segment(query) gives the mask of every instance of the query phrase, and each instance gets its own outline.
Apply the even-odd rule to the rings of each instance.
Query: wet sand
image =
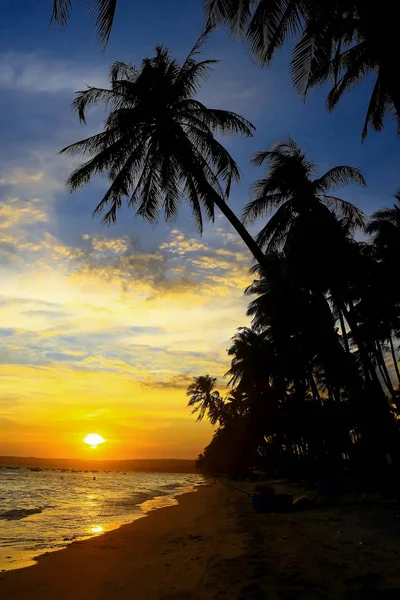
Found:
[[[67,549],[40,557],[36,566],[0,574],[0,598],[6,600],[180,600],[186,599],[211,600],[346,599],[392,599],[400,597],[400,525],[394,504],[372,501],[341,500],[339,506],[319,508],[297,513],[274,515],[253,513],[248,498],[225,484],[219,484],[200,487],[197,492],[180,496],[179,505],[154,511],[147,517],[95,538],[71,544]]]

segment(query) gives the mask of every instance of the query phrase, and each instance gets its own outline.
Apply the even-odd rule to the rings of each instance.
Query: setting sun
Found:
[[[86,436],[83,441],[87,444],[91,446],[92,448],[96,448],[99,445],[105,443],[106,440],[101,436],[95,433],[91,433]]]

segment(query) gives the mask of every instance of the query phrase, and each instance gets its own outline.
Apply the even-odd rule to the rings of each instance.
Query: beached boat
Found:
[[[254,493],[251,497],[251,503],[253,508],[258,512],[264,512],[268,513],[283,512],[289,511],[292,509],[293,501],[293,494],[272,494]]]

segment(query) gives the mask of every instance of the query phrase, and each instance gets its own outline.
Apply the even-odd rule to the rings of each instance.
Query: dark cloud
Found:
[[[152,379],[144,384],[147,387],[154,389],[185,389],[193,382],[193,377],[189,375],[183,374],[177,374],[163,380]]]
[[[0,239],[0,252],[2,252],[7,253],[13,255],[17,255],[19,252],[17,245],[11,242],[1,241]]]

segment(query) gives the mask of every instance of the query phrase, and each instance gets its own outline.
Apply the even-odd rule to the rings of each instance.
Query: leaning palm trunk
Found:
[[[263,269],[267,267],[265,255],[262,250],[243,224],[224,200],[224,199],[219,196],[211,186],[209,186],[209,192],[210,198],[219,209],[239,235],[252,254],[255,259]],[[203,180],[203,185],[207,187],[207,182]]]
[[[357,324],[356,317],[354,316],[352,307],[348,308],[346,307],[344,302],[340,302],[340,309],[348,324],[354,340],[356,345],[358,348],[364,376],[365,382],[371,381],[373,378],[372,373],[375,373],[375,371],[364,345],[360,337]]]
[[[312,373],[310,373],[309,382],[312,393],[315,400],[317,402],[322,405],[323,405],[323,403],[319,392],[318,387],[315,381],[314,376]]]
[[[339,318],[342,335],[342,337],[344,344],[345,349],[347,354],[350,354],[350,350],[348,338],[342,310],[339,310]]]
[[[257,262],[264,270],[267,266],[265,256],[262,250],[238,218],[226,203],[221,199],[215,199],[215,203],[236,231],[248,248]]]
[[[393,386],[386,364],[385,360],[379,340],[376,340],[376,350],[377,360],[383,379],[390,394],[392,398],[395,396],[395,392]]]
[[[390,335],[389,337],[389,341],[390,345],[392,358],[395,370],[399,384],[400,384],[400,373],[396,354],[393,342],[392,336]]]
[[[364,375],[365,383],[363,403],[358,406],[359,415],[362,420],[361,429],[367,441],[367,445],[373,450],[371,461],[374,453],[379,467],[385,465],[388,453],[399,468],[400,466],[400,441],[399,430],[389,407],[389,403],[361,337],[357,325],[357,321],[351,305],[349,309],[341,301],[340,308],[349,326],[354,340],[358,348]]]

